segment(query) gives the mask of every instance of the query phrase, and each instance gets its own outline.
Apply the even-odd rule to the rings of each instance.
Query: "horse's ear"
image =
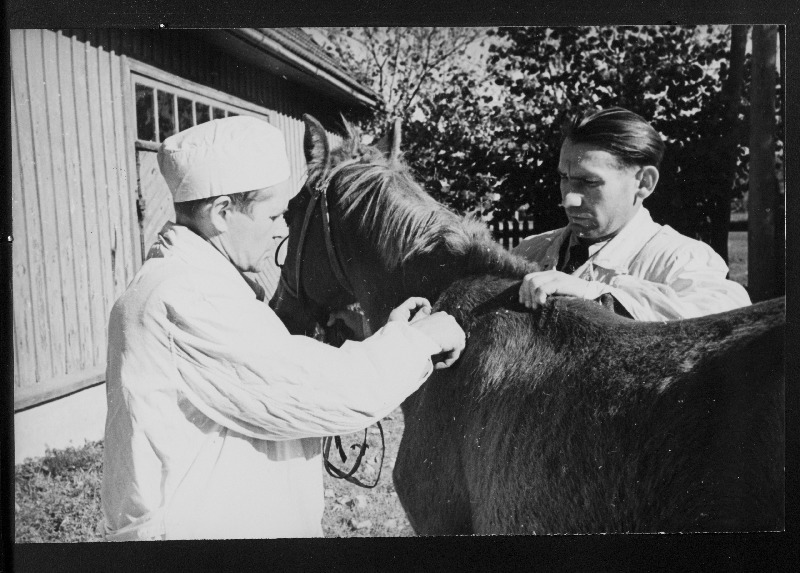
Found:
[[[308,184],[312,187],[318,182],[324,179],[330,170],[331,164],[331,159],[330,148],[327,135],[322,125],[313,117],[307,114],[303,114],[303,120],[305,124],[304,145],[304,150],[308,171]]]
[[[400,118],[396,118],[385,134],[375,145],[378,149],[388,156],[390,162],[395,162],[398,158],[400,153],[401,137],[401,122]]]

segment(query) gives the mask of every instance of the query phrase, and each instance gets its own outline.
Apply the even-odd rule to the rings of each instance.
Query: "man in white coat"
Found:
[[[288,206],[290,169],[281,132],[256,118],[234,117],[204,123],[166,139],[158,153],[159,166],[174,197],[177,224],[167,224],[136,276],[110,315],[107,378],[108,411],[105,435],[102,495],[106,540],[297,537],[322,535],[323,490],[320,437],[357,431],[384,417],[420,386],[432,371],[431,355],[445,353],[444,367],[456,360],[464,345],[464,333],[452,317],[444,313],[432,313],[425,299],[410,299],[392,313],[387,324],[370,338],[335,348],[301,336],[292,336],[265,302],[260,299],[241,272],[257,270],[275,248],[274,232]]]
[[[695,317],[729,310],[751,304],[743,286],[727,279],[728,268],[720,256],[706,244],[682,235],[670,227],[655,223],[642,203],[655,189],[659,176],[658,168],[664,152],[664,144],[659,134],[640,116],[620,108],[611,108],[576,118],[565,128],[559,163],[562,201],[569,223],[566,227],[530,237],[523,241],[512,251],[541,265],[542,270],[525,276],[519,292],[520,302],[531,308],[543,304],[548,296],[557,294],[595,299],[606,293],[613,295],[618,311],[637,320],[654,321]]]

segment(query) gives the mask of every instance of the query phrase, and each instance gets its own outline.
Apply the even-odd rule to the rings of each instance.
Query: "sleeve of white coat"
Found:
[[[234,300],[229,297],[207,298],[195,293],[166,303],[168,337],[182,390],[195,407],[216,422],[249,437],[277,440],[317,437],[357,431],[384,417],[419,387],[432,371],[431,355],[442,350],[430,338],[407,324],[390,323],[363,342],[348,342],[339,349],[306,337],[290,335],[275,314],[263,303],[253,300]]]
[[[614,276],[609,285],[597,282],[591,282],[587,298],[597,298],[604,292],[611,293],[635,320],[647,321],[671,320],[689,318],[722,312],[752,304],[745,289],[737,283],[726,279],[728,269],[721,257],[707,245],[699,245],[692,248],[682,248],[666,254],[659,260],[654,261],[651,268],[660,270],[654,274],[652,281],[626,274]]]

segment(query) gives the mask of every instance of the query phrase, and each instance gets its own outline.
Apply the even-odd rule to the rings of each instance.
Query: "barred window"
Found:
[[[157,143],[163,142],[167,137],[196,125],[212,120],[240,115],[255,115],[268,120],[262,113],[249,111],[247,103],[236,104],[236,99],[221,93],[218,99],[145,77],[135,74],[134,79],[136,126],[136,137],[138,141]]]

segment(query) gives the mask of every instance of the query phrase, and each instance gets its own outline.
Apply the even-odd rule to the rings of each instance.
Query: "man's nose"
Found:
[[[283,215],[275,220],[272,229],[272,234],[273,238],[277,239],[282,238],[288,235],[289,231],[288,226]]]
[[[582,197],[579,193],[569,192],[565,194],[562,200],[561,207],[565,208],[569,208],[580,207],[582,203]]]

